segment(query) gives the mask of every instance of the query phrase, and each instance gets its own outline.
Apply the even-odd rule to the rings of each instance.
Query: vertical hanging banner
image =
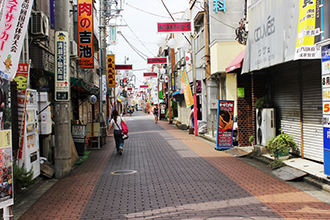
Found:
[[[32,7],[33,1],[29,0],[19,0],[13,1],[1,1],[0,10],[0,51],[0,77],[11,81],[15,77],[18,66],[20,55],[28,25]]]
[[[190,85],[189,81],[188,76],[185,70],[183,70],[180,75],[181,84],[184,95],[186,106],[188,108],[194,104],[194,100],[192,94]]]
[[[115,25],[110,25],[110,44],[116,44],[117,29]]]
[[[320,0],[307,1],[305,0],[299,0],[299,10],[298,29],[296,45],[295,59],[314,59],[321,58],[321,53],[319,48],[314,44],[319,41],[321,32],[320,27],[321,22],[320,21]]]
[[[233,147],[233,125],[234,105],[234,101],[224,100],[218,100],[217,119],[217,136],[215,149],[229,149]]]
[[[70,78],[69,69],[70,71],[69,62],[70,55],[69,52],[69,33],[64,31],[59,31],[55,32],[55,100],[58,101],[68,101],[70,98]]]
[[[109,88],[114,88],[116,86],[115,77],[115,57],[112,53],[111,55],[107,55],[107,83]]]
[[[78,42],[79,56],[78,63],[81,68],[86,68],[90,69],[94,68],[93,51],[93,0],[78,0]]]

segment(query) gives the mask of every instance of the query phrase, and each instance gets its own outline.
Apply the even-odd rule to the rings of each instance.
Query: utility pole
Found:
[[[106,26],[105,22],[106,14],[106,7],[109,1],[105,0],[101,0],[100,2],[99,0],[99,90],[100,88],[99,97],[100,95],[99,102],[99,117],[100,127],[103,128],[105,127],[104,119],[103,114],[103,103],[102,99],[103,93],[103,87],[102,76],[107,74],[106,73],[106,49],[107,45],[106,40]],[[106,134],[104,133],[106,132],[102,132],[101,134],[103,137],[103,133]]]
[[[55,101],[54,115],[55,123],[55,178],[61,178],[66,176],[70,172],[71,168],[71,139],[70,118],[71,106],[70,99],[70,95],[68,95],[68,100],[62,101]],[[55,31],[69,32],[69,20],[70,16],[69,1],[65,0],[56,0],[55,3],[55,21],[56,19],[55,27]],[[70,80],[68,83],[70,89]],[[65,73],[70,75],[70,72]],[[68,72],[71,69],[67,69]]]

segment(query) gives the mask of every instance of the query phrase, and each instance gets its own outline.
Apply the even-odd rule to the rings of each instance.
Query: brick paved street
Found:
[[[224,152],[214,150],[214,146],[204,141],[174,127],[166,122],[155,124],[150,116],[145,116],[140,112],[135,112],[132,117],[125,117],[129,128],[129,139],[125,141],[124,152],[122,156],[115,154],[113,137],[108,137],[107,144],[100,150],[93,150],[88,160],[76,168],[71,176],[61,179],[36,202],[20,219],[150,219],[294,219],[330,219],[330,205],[319,200],[288,184]],[[113,171],[124,171],[124,175],[114,175]],[[129,171],[137,171],[129,174]]]

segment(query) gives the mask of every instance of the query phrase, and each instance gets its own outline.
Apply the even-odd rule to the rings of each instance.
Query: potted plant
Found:
[[[258,99],[257,100],[255,103],[255,105],[254,105],[256,109],[268,108],[272,106],[272,102],[269,96],[264,96]]]
[[[251,145],[252,147],[253,145],[254,138],[252,134],[249,138],[249,141]]]
[[[286,159],[282,157],[284,157],[288,158],[289,156],[289,152],[292,151],[296,151],[298,150],[297,145],[293,139],[293,136],[286,133],[281,129],[280,130],[281,133],[275,137],[271,138],[267,143],[267,145],[266,147],[270,153],[270,155],[274,157],[276,159]]]

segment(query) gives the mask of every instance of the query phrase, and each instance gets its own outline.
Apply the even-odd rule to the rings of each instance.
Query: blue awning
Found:
[[[180,91],[177,91],[173,93],[172,96],[175,96],[180,95]]]

